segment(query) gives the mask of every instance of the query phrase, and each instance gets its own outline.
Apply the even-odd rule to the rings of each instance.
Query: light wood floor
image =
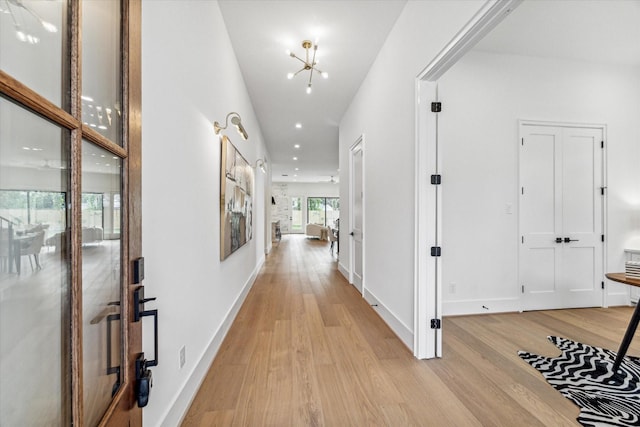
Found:
[[[444,319],[443,359],[424,361],[416,360],[352,286],[342,278],[326,244],[299,236],[286,236],[269,256],[208,373],[184,420],[183,426],[536,426],[577,426],[578,408],[549,386],[540,374],[516,356],[519,349],[552,356],[560,352],[545,339],[549,335],[558,335],[586,343],[616,350],[632,312],[630,308],[565,310],[455,317]],[[637,339],[628,352],[633,355],[640,354],[640,346]]]

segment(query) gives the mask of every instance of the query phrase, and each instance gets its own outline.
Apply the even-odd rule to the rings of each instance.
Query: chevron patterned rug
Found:
[[[580,343],[567,339],[551,336],[547,338],[563,352],[560,356],[551,358],[520,351],[518,355],[541,373],[549,383],[563,395],[582,409],[576,421],[585,426],[640,426],[640,357],[625,357],[618,374],[614,376],[612,369],[617,352]]]

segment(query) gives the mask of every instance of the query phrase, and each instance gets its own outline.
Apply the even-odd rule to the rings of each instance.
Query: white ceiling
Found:
[[[371,66],[407,0],[276,1],[266,0],[219,0],[220,7],[271,158],[272,177],[274,182],[328,182],[332,176],[338,178],[338,123]],[[317,38],[319,47],[317,52],[318,68],[330,74],[326,80],[314,73],[312,94],[305,93],[309,72],[303,72],[290,80],[285,76],[300,69],[301,63],[286,54],[287,48],[303,58],[302,40],[308,39],[313,41]],[[295,129],[296,123],[302,123],[302,129]],[[301,144],[299,149],[294,148],[294,144]]]
[[[526,0],[475,47],[479,50],[524,55],[631,65],[640,65],[640,0]]]
[[[233,0],[219,0],[220,6],[271,157],[273,182],[323,182],[338,174],[338,124],[407,0],[313,0],[309,1]],[[640,65],[640,0],[526,0],[475,47],[479,50],[525,55],[636,65]],[[304,93],[308,76],[305,72],[288,81],[286,73],[298,71],[300,63],[286,54],[287,48],[302,57],[301,41],[319,39],[319,68],[330,73],[328,81],[314,75],[312,95]],[[302,123],[302,130],[294,129],[295,122]],[[293,144],[301,144],[301,149],[295,149]]]

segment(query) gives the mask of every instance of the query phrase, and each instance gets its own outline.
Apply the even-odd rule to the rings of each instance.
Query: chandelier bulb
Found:
[[[309,94],[312,92],[311,84],[310,83],[306,89],[306,93]]]
[[[294,76],[294,74],[292,73],[288,73],[287,76],[288,79],[292,79]]]
[[[323,78],[327,79],[329,76],[327,72],[322,72],[321,74]]]

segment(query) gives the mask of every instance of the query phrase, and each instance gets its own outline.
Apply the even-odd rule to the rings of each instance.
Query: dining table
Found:
[[[629,346],[635,334],[638,324],[640,321],[640,303],[637,303],[631,318],[614,362],[613,371],[614,375],[617,372],[625,356]],[[630,286],[640,287],[640,279],[629,277],[624,273],[607,273],[605,276],[610,280]]]

